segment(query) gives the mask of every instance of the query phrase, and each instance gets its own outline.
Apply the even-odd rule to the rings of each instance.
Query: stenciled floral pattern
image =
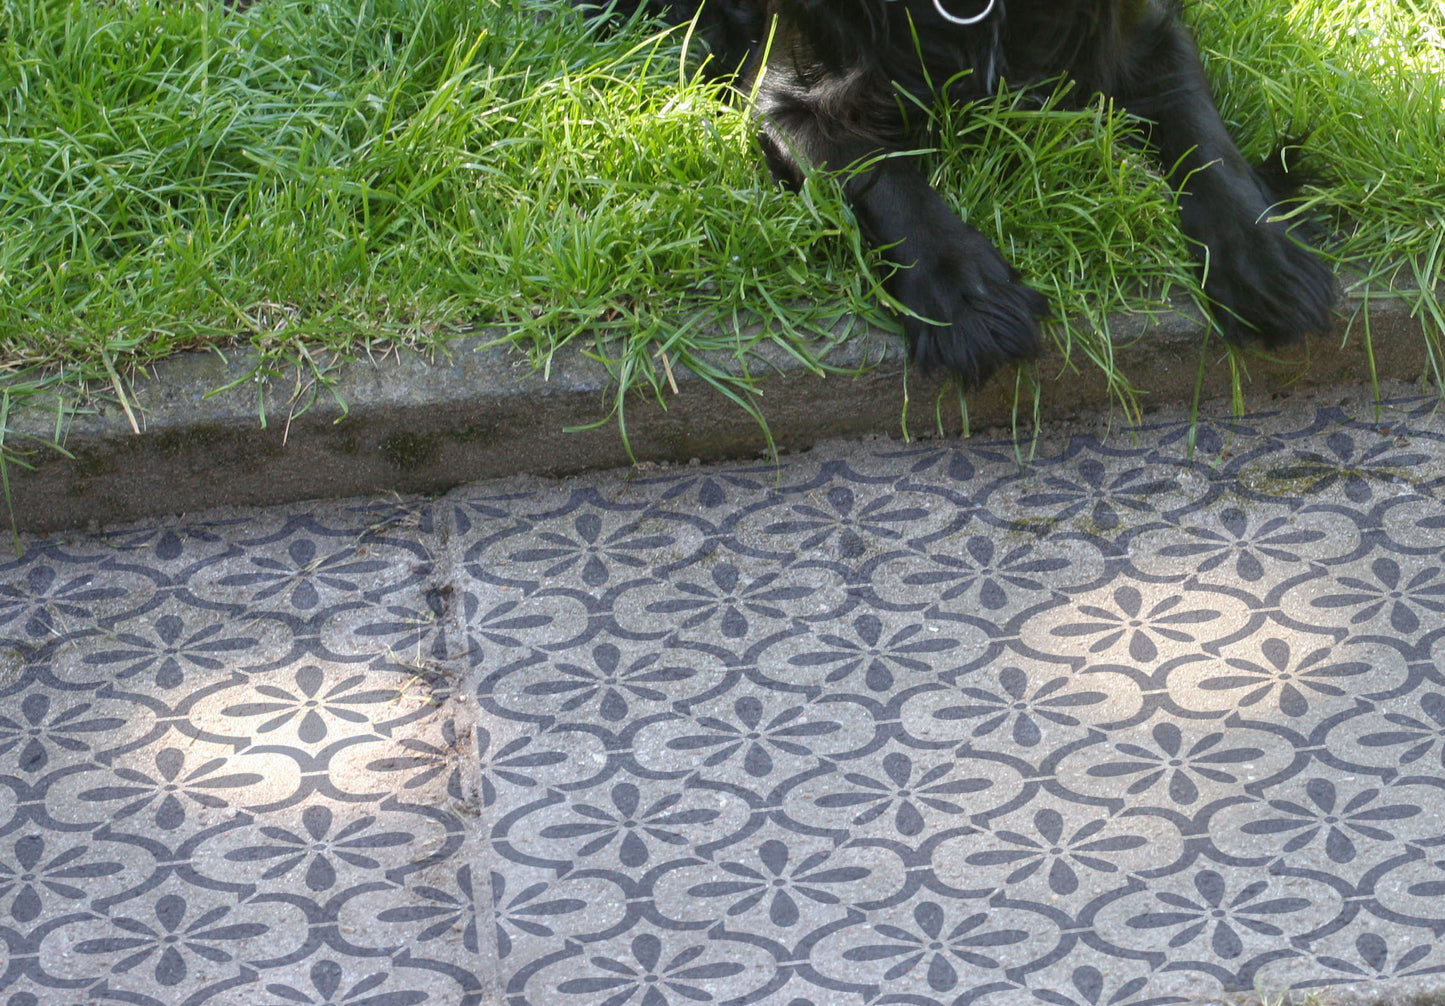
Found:
[[[674,467],[461,489],[434,500],[396,497],[194,517],[26,541],[0,570],[0,1002],[17,1006],[99,1001],[154,1006],[678,1006],[703,1002],[791,1006],[1165,1006],[1240,993],[1383,981],[1445,984],[1445,833],[1434,801],[1445,788],[1445,552],[1445,420],[1425,398],[1280,407],[1271,414],[1199,420],[1165,412],[1106,438],[1043,429],[1039,439],[824,445],[781,462]]]

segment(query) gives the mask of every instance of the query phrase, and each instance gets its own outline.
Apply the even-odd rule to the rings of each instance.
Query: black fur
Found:
[[[1195,46],[1172,0],[996,0],[988,17],[971,26],[952,23],[928,0],[679,0],[617,0],[609,9],[625,16],[644,6],[676,23],[694,17],[713,54],[712,66],[739,73],[744,87],[756,78],[771,23],[770,61],[758,92],[763,150],[773,174],[789,186],[800,182],[804,165],[840,170],[916,144],[895,86],[928,103],[938,97],[932,89],[949,81],[948,101],[966,102],[984,97],[1003,80],[1022,87],[1067,73],[1078,83],[1076,94],[1102,93],[1150,123],[1149,146],[1180,192],[1181,224],[1196,248],[1217,319],[1231,341],[1253,335],[1270,348],[1330,330],[1335,288],[1330,269],[1267,214],[1275,198],[1263,176],[1244,161],[1215,109]],[[915,361],[955,372],[971,387],[983,383],[998,366],[1036,354],[1047,304],[1023,283],[989,240],[959,219],[908,160],[892,156],[851,177],[846,189],[865,237],[898,267],[889,281],[890,293],[913,313],[902,320]],[[973,17],[989,0],[939,0],[956,17]],[[598,0],[575,0],[580,6],[598,8]]]

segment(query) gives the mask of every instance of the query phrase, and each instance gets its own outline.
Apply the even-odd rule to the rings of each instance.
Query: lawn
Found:
[[[861,245],[833,178],[811,179],[802,198],[779,191],[760,166],[745,104],[694,75],[684,33],[642,23],[600,40],[565,6],[533,0],[259,0],[237,12],[214,0],[0,0],[0,413],[0,443],[9,410],[37,391],[95,389],[122,398],[136,369],[181,350],[256,351],[263,371],[299,366],[324,382],[334,362],[402,345],[436,351],[459,335],[494,327],[541,368],[568,343],[607,362],[617,379],[617,404],[633,389],[663,393],[670,368],[690,367],[751,409],[747,364],[758,341],[773,341],[820,369],[847,319],[890,326],[877,294],[885,266]],[[1327,250],[1357,292],[1411,296],[1435,337],[1445,336],[1445,315],[1431,290],[1445,270],[1445,0],[1198,0],[1190,8],[1224,112],[1248,154],[1262,157],[1284,137],[1307,137],[1301,157],[1320,180],[1284,211],[1307,213],[1325,230]],[[960,213],[995,239],[1063,319],[1049,330],[1073,366],[1101,368],[1123,402],[1142,392],[1113,363],[1107,333],[1112,312],[1154,312],[1200,296],[1167,189],[1129,141],[1136,125],[1101,102],[1067,111],[1055,96],[1007,94],[971,111],[939,110],[931,171]]]

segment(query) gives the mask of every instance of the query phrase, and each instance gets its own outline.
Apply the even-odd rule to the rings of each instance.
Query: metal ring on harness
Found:
[[[971,17],[960,17],[952,14],[944,8],[942,0],[933,0],[934,6],[941,17],[954,24],[967,26],[981,22],[991,14],[998,0],[990,0],[982,12]]]

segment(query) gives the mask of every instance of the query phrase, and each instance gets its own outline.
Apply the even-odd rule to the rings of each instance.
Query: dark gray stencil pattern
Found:
[[[437,500],[347,501],[36,540],[0,568],[0,1003],[678,1006],[698,1002],[799,1006],[1017,1004],[1160,1006],[1231,991],[1391,980],[1445,981],[1445,465],[1445,430],[1430,399],[1301,407],[1199,424],[1192,458],[1182,418],[1039,441],[829,445],[774,465],[697,466],[467,488]]]

